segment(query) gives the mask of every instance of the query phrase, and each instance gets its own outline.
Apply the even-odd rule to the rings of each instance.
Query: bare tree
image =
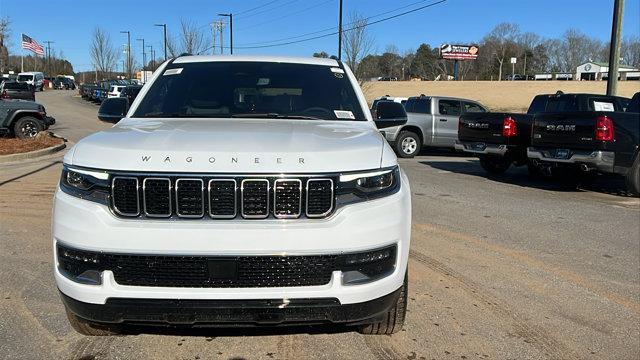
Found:
[[[636,37],[628,37],[624,38],[621,44],[621,56],[625,64],[630,65],[634,67],[640,67],[640,37],[634,36]]]
[[[193,54],[198,54],[203,52],[207,49],[207,45],[205,33],[193,22],[185,20],[181,20],[181,24],[180,33],[177,40],[170,36],[167,40],[167,45],[168,51],[172,58],[184,53]]]
[[[115,68],[118,57],[118,53],[116,49],[113,45],[109,35],[97,26],[94,31],[91,52],[91,57],[96,71],[101,72],[103,76],[111,76],[111,74]]]
[[[541,39],[539,35],[535,33],[530,32],[526,32],[518,36],[517,42],[521,50],[523,61],[523,70],[522,74],[526,76],[527,72],[527,60],[531,57],[533,49],[541,43]]]
[[[7,68],[9,63],[8,41],[10,34],[10,21],[8,18],[0,19],[0,70],[3,74],[5,72],[5,68]]]
[[[347,29],[343,31],[342,37],[347,66],[348,65],[354,73],[357,73],[357,67],[362,58],[370,52],[374,44],[374,39],[367,29],[368,20],[362,15],[354,11],[349,16],[347,24],[349,24]]]
[[[517,24],[511,23],[499,23],[484,39],[485,46],[491,53],[498,63],[499,72],[498,73],[498,80],[502,80],[503,66],[506,59],[513,52],[516,41],[519,34],[519,28]]]
[[[564,33],[562,40],[562,50],[565,58],[564,71],[569,72],[574,72],[578,66],[586,61],[594,61],[603,60],[603,43],[599,40],[587,36],[587,35],[576,29],[570,29]]]

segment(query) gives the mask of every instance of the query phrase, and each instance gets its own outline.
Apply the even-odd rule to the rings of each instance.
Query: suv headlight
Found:
[[[60,187],[63,192],[76,197],[104,204],[108,204],[109,196],[109,177],[108,173],[99,171],[72,167],[64,164],[60,182]]]
[[[394,165],[394,167],[371,171],[352,173],[345,173],[340,175],[339,182],[336,189],[337,195],[337,203],[341,205],[374,199],[390,195],[396,193],[400,188],[401,181],[399,167]]]

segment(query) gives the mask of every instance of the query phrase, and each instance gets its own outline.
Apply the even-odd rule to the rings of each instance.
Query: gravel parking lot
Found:
[[[202,329],[197,330],[136,328],[127,336],[89,338],[77,334],[69,327],[53,280],[50,229],[51,200],[60,174],[62,154],[20,164],[0,165],[0,356],[13,359],[55,358],[72,359],[149,359],[160,358],[193,359],[351,358],[356,359],[520,359],[524,358],[583,359],[638,359],[640,351],[640,200],[626,196],[622,179],[600,178],[584,189],[573,189],[557,183],[529,179],[525,169],[512,169],[501,178],[487,178],[475,159],[450,152],[426,151],[419,157],[400,161],[411,182],[413,198],[413,230],[409,277],[409,310],[405,330],[394,336],[363,336],[343,327],[308,328]],[[96,120],[97,107],[78,98],[75,91],[49,91],[37,94],[37,98],[58,121],[52,130],[74,143],[88,134],[110,126]]]

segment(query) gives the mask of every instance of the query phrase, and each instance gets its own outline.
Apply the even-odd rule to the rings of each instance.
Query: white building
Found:
[[[608,63],[594,62],[587,62],[577,67],[575,79],[578,80],[602,80],[608,78],[609,65]],[[621,64],[619,67],[620,80],[640,80],[640,70],[634,68],[630,66]]]

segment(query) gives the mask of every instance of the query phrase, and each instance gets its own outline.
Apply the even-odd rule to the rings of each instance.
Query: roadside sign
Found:
[[[458,45],[444,44],[440,46],[440,54],[443,59],[460,60],[474,60],[477,58],[479,49],[477,45]]]
[[[510,59],[510,63],[512,64],[516,64],[517,62],[517,58],[515,57],[511,57]]]

